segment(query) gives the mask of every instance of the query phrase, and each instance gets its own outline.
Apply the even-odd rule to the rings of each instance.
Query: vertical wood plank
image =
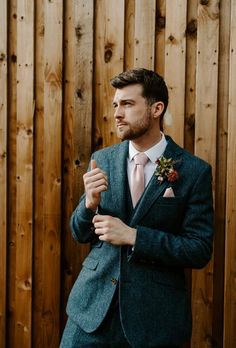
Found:
[[[213,171],[213,180],[215,177],[216,153],[216,132],[217,110],[217,93],[218,71],[218,52],[219,30],[219,0],[213,0],[205,5],[198,4],[198,25],[197,48],[197,64],[196,87],[196,106],[195,139],[195,154],[204,159],[212,165]],[[192,294],[193,312],[193,328],[192,347],[209,347],[212,341],[212,307],[213,285],[213,262],[212,260],[204,270],[193,272],[193,290]]]
[[[74,158],[73,162],[74,168],[74,184],[73,191],[74,191],[73,208],[77,205],[80,196],[84,190],[82,176],[87,169],[89,159],[91,154],[92,138],[91,129],[92,131],[92,117],[93,67],[93,31],[94,9],[93,1],[80,1],[76,0],[74,4],[75,16],[74,20],[75,24],[75,63],[74,67],[75,81],[75,91],[74,95],[75,115],[76,115],[73,119],[73,142]]]
[[[135,0],[126,0],[125,3],[125,39],[124,43],[125,47],[125,53],[124,70],[132,69],[133,68],[134,60],[134,28],[135,8]]]
[[[32,339],[34,348],[40,348],[44,346],[43,331],[44,316],[43,307],[43,289],[44,285],[43,276],[44,269],[43,268],[44,263],[43,256],[44,231],[45,227],[44,216],[44,31],[44,1],[36,1],[35,4],[35,106],[34,157],[34,183],[33,187],[34,193],[34,260],[33,267],[34,279],[33,326]]]
[[[166,0],[156,0],[156,29],[155,50],[155,69],[160,75],[164,77],[165,67],[165,41],[166,13]]]
[[[114,90],[110,85],[110,79],[119,73],[123,71],[124,63],[124,10],[125,12],[124,0],[121,0],[115,3],[115,7],[113,2],[108,0],[101,0],[96,2],[95,13],[95,45],[96,49],[95,56],[95,85],[94,96],[95,106],[94,110],[95,114],[95,148],[107,146],[117,142],[114,119],[113,117],[114,111],[112,107],[112,101]]]
[[[186,72],[185,101],[185,116],[184,139],[184,145],[187,150],[194,153],[194,142],[195,120],[195,107],[196,85],[196,56],[197,34],[197,3],[195,0],[191,0],[187,2],[187,17],[186,40]]]
[[[62,281],[64,289],[62,307],[64,310],[70,290],[82,266],[83,259],[88,252],[89,245],[79,245],[73,240],[69,226],[69,221],[71,214],[84,190],[82,176],[86,172],[91,153],[92,131],[92,102],[93,80],[93,34],[94,4],[93,0],[85,1],[78,0],[73,3],[67,3],[65,10],[65,70],[64,117],[64,181],[63,179],[64,204],[63,213],[64,211],[63,256],[63,277]],[[65,321],[65,317],[62,324],[63,328]]]
[[[187,13],[187,1],[179,0],[166,2],[166,29],[165,33],[166,39],[165,62],[165,78],[169,91],[169,104],[167,113],[165,117],[165,126],[166,132],[172,136],[178,144],[183,145],[184,137],[184,125],[185,103],[185,71],[186,49],[186,37],[185,33],[186,29]]]
[[[74,15],[76,13],[74,3],[71,1],[66,1],[64,9],[64,50],[63,54],[64,58],[64,82],[63,123],[63,192],[62,209],[63,213],[62,226],[62,235],[61,242],[63,246],[62,250],[61,287],[61,331],[63,331],[67,319],[66,310],[66,306],[69,292],[75,279],[75,274],[78,269],[79,248],[73,243],[73,239],[69,227],[69,221],[73,208],[73,185],[74,181],[73,172],[73,122],[75,115],[74,101],[75,83],[75,49],[75,38]]]
[[[33,127],[34,105],[33,85],[34,65],[33,57],[34,45],[34,7],[32,1],[26,0],[17,3],[17,12],[18,16],[17,23],[17,155],[16,168],[17,172],[16,181],[16,290],[16,304],[21,304],[16,306],[16,317],[15,338],[18,345],[24,347],[31,347],[31,324],[32,284],[32,246],[33,242],[32,238],[33,234],[32,225],[33,220],[32,193],[33,169]]]
[[[7,146],[8,152],[8,167],[7,171],[8,179],[7,206],[8,234],[8,244],[7,283],[8,303],[7,312],[8,310],[7,327],[7,336],[6,343],[8,347],[15,347],[15,310],[16,304],[15,300],[16,266],[16,95],[17,83],[16,78],[17,64],[17,43],[16,45],[17,37],[17,0],[12,0],[8,5],[8,16],[9,20],[8,25],[8,54],[9,58],[8,71],[8,142]]]
[[[217,125],[216,169],[215,188],[215,227],[214,250],[214,256],[213,311],[213,340],[217,347],[223,347],[223,334],[224,312],[224,278],[225,244],[225,234],[226,208],[225,204],[226,200],[226,183],[227,169],[226,165],[227,159],[228,108],[229,94],[229,63],[230,41],[230,22],[231,10],[230,1],[221,1],[220,8],[220,18],[219,47],[219,66],[218,89]]]
[[[195,153],[213,165],[213,173],[215,168],[216,148],[216,122],[217,100],[218,65],[219,28],[219,0],[212,0],[206,5],[199,4],[198,9],[198,26],[197,49],[197,64],[196,87],[196,114],[195,137]],[[207,121],[208,127],[205,126]]]
[[[5,348],[6,326],[6,277],[7,233],[7,4],[6,0],[1,2],[0,21],[1,24],[0,29],[0,195],[1,199],[0,212],[0,281],[1,286],[0,287],[0,347]]]
[[[43,244],[43,322],[43,345],[47,347],[55,347],[59,345],[60,319],[60,311],[59,307],[60,299],[60,273],[61,205],[61,152],[62,116],[62,59],[63,5],[63,1],[44,1],[45,10],[44,73],[44,170],[43,174],[44,180],[44,219]]]
[[[196,85],[196,58],[197,24],[197,3],[195,0],[187,1],[187,16],[186,39],[186,67],[185,102],[185,109],[184,132],[184,148],[194,154],[194,141],[195,119],[195,107]],[[191,298],[192,288],[192,274],[191,270],[187,270],[186,275],[188,286],[189,297]],[[189,348],[191,344],[191,341],[185,344],[184,348]]]
[[[134,66],[137,67],[150,69],[154,69],[155,55],[155,18],[156,4],[156,0],[150,0],[146,1],[142,0],[135,0],[135,35],[134,42],[135,40],[134,54]]]
[[[228,139],[227,172],[226,203],[226,236],[225,281],[225,295],[224,318],[224,348],[230,348],[236,346],[236,333],[235,329],[236,309],[236,195],[235,180],[236,166],[235,162],[236,154],[236,143],[235,139],[236,135],[236,119],[235,115],[236,111],[236,78],[235,80],[236,72],[236,2],[231,0],[231,17],[230,40],[230,54],[229,87],[229,97],[228,120]]]

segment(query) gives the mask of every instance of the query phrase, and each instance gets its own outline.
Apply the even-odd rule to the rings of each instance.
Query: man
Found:
[[[116,89],[113,102],[117,133],[122,143],[95,152],[92,157],[89,171],[83,176],[85,192],[71,218],[71,227],[74,238],[81,243],[91,243],[91,251],[84,261],[82,270],[70,294],[67,310],[69,316],[60,347],[132,347],[137,348],[160,347],[178,347],[191,337],[191,309],[186,290],[184,268],[203,268],[210,259],[212,251],[213,219],[211,176],[211,168],[208,164],[179,147],[170,137],[162,133],[163,116],[168,105],[168,92],[165,82],[157,73],[144,69],[135,69],[120,74],[111,81],[112,86]]]

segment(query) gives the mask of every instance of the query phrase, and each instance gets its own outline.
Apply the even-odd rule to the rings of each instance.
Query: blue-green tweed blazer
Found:
[[[131,226],[137,228],[137,237],[135,246],[133,250],[127,246],[114,246],[108,243],[99,241],[93,230],[92,220],[94,213],[85,207],[85,199],[83,195],[71,218],[71,227],[74,238],[81,243],[91,243],[91,251],[84,261],[82,269],[70,294],[67,309],[68,316],[73,320],[87,333],[95,331],[103,321],[113,297],[116,287],[118,287],[121,322],[126,336],[132,347],[147,347],[171,345],[179,345],[191,337],[191,307],[187,292],[184,272],[186,268],[202,268],[209,262],[212,252],[213,225],[212,182],[211,166],[178,146],[170,137],[166,136],[168,143],[164,154],[165,158],[171,158],[175,161],[179,177],[175,182],[164,181],[160,184],[154,174],[151,179],[138,204],[131,214],[127,214],[127,199],[128,195],[127,172],[128,141],[95,152],[92,157],[97,160],[97,165],[107,173],[109,183],[108,190],[103,193],[98,213],[115,216]],[[162,197],[167,187],[172,187],[176,197]]]

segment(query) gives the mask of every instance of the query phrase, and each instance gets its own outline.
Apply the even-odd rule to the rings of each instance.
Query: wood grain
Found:
[[[45,33],[44,25],[45,21],[44,14],[44,3],[38,0],[35,4],[35,21],[36,25],[35,30],[35,63],[36,67],[35,72],[35,112],[34,135],[34,181],[33,185],[34,195],[34,261],[33,265],[34,279],[34,304],[32,314],[33,318],[32,339],[35,348],[41,348],[44,344],[43,329],[44,317],[43,306],[44,298],[43,300],[44,276],[44,267],[43,251],[45,223],[44,216],[44,158],[45,154],[44,143],[44,31]]]
[[[186,73],[185,96],[185,109],[184,132],[184,145],[186,149],[192,153],[194,153],[194,147],[195,125],[195,108],[196,86],[196,55],[197,33],[197,3],[195,0],[191,0],[187,2],[187,16],[186,39]]]
[[[134,66],[134,49],[135,43],[133,39],[134,37],[135,21],[134,23],[135,13],[135,0],[126,0],[125,3],[125,30],[124,28],[125,34],[125,38],[124,42],[125,48],[124,56],[125,60],[124,65],[124,70],[132,69]]]
[[[9,57],[8,72],[8,138],[7,142],[8,154],[8,167],[7,171],[8,177],[7,207],[8,233],[8,245],[7,252],[8,256],[7,271],[7,298],[8,304],[7,309],[9,314],[7,320],[6,344],[11,347],[15,347],[15,327],[16,321],[15,312],[16,304],[15,300],[16,266],[16,155],[16,115],[17,67],[17,34],[17,1],[13,0],[8,5],[9,20],[8,27],[8,55]]]
[[[219,1],[215,0],[203,5],[204,4],[198,4],[198,24],[197,47],[196,95],[195,142],[195,154],[207,161],[212,165],[213,179],[213,188],[215,183],[216,149],[217,101],[218,64],[219,46]],[[194,310],[193,313],[193,321],[194,333],[192,339],[192,347],[199,345],[204,348],[209,346],[213,340],[212,335],[212,313],[213,291],[213,259],[204,270],[193,272],[193,286],[192,301]]]
[[[155,55],[155,20],[156,4],[156,0],[149,0],[148,3],[142,0],[135,0],[135,25],[134,38],[135,42],[134,51],[134,66],[136,67],[150,69],[154,69]]]
[[[236,5],[235,1],[231,1],[231,18],[230,41],[229,81],[229,86],[228,133],[227,164],[226,209],[226,238],[225,261],[225,295],[224,318],[224,343],[223,347],[226,348],[234,347],[236,344],[236,333],[235,328],[236,308],[235,303],[236,305],[236,199],[235,180],[236,166],[235,162],[236,154],[236,143],[235,138],[236,134],[236,117],[235,119],[236,105],[235,97],[236,93],[236,79],[235,81],[236,72]]]
[[[87,169],[92,149],[92,127],[93,67],[93,34],[94,6],[93,1],[81,1],[67,2],[65,10],[66,21],[65,24],[65,44],[64,58],[66,62],[65,66],[64,103],[64,122],[63,126],[64,132],[64,157],[63,186],[64,194],[67,198],[63,206],[64,217],[63,236],[63,264],[62,282],[64,285],[62,308],[65,308],[70,290],[82,266],[83,260],[89,249],[89,245],[79,245],[73,240],[69,225],[70,217],[79,200],[84,190],[82,177]],[[62,314],[63,319],[62,326],[63,328],[66,320],[65,311]]]
[[[60,334],[58,329],[60,325],[60,310],[58,304],[60,301],[60,269],[61,235],[61,186],[62,178],[61,174],[62,128],[62,61],[63,5],[61,1],[45,2],[44,12],[45,11],[44,72],[44,170],[43,174],[44,180],[44,230],[42,231],[43,237],[43,287],[42,291],[43,295],[43,329],[43,345],[49,347],[58,347]],[[52,41],[51,33],[54,33]]]
[[[229,19],[231,15],[231,9],[230,2],[225,1],[220,4],[220,17],[219,46],[219,68],[218,83],[217,128],[216,166],[215,189],[215,228],[214,251],[214,259],[213,308],[213,333],[214,341],[218,347],[222,347],[223,345],[224,308],[224,283],[225,237],[226,209],[226,187],[227,165],[227,155],[228,113],[229,91],[229,74],[230,34],[230,23]]]
[[[112,107],[112,103],[114,91],[110,84],[110,79],[123,71],[124,67],[124,15],[125,9],[124,0],[117,1],[115,8],[111,0],[101,0],[96,2],[95,13],[95,65],[94,76],[95,80],[94,101],[95,128],[94,141],[94,147],[98,148],[117,143],[118,140],[116,134],[113,115],[114,111]]]
[[[7,2],[3,0],[1,4],[0,21],[1,24],[0,29],[0,195],[1,199],[0,212],[0,282],[1,285],[0,290],[0,346],[5,347],[6,319],[6,276],[7,264],[6,266],[7,256]]]
[[[155,71],[157,71],[160,75],[164,77],[165,69],[165,38],[166,16],[166,0],[157,0],[156,3],[156,29],[155,56]]]
[[[34,11],[33,3],[30,1],[17,2],[18,21],[17,22],[17,34],[18,38],[17,43],[17,120],[16,149],[17,153],[16,166],[17,175],[16,176],[16,286],[15,291],[16,295],[16,315],[15,338],[18,345],[24,347],[31,347],[31,321],[32,317],[31,313],[32,297],[32,257],[33,235],[32,225],[33,221],[32,189],[33,175],[33,129],[34,107],[33,84],[34,64],[32,52],[34,47],[34,36],[33,27],[34,19],[33,15]]]
[[[167,113],[164,118],[165,128],[166,132],[172,136],[178,144],[183,145],[184,141],[184,124],[185,102],[185,73],[186,51],[186,36],[185,36],[187,17],[187,1],[178,0],[174,2],[166,1],[166,23],[165,38],[166,42],[165,49],[165,78],[169,91],[169,104]]]

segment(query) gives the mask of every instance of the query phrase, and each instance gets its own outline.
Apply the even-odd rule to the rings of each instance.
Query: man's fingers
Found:
[[[109,215],[102,215],[99,214],[95,215],[92,221],[94,223],[103,222],[108,221],[114,219],[114,218]]]
[[[91,162],[91,170],[98,168],[97,167],[97,165],[96,160],[92,159]]]

